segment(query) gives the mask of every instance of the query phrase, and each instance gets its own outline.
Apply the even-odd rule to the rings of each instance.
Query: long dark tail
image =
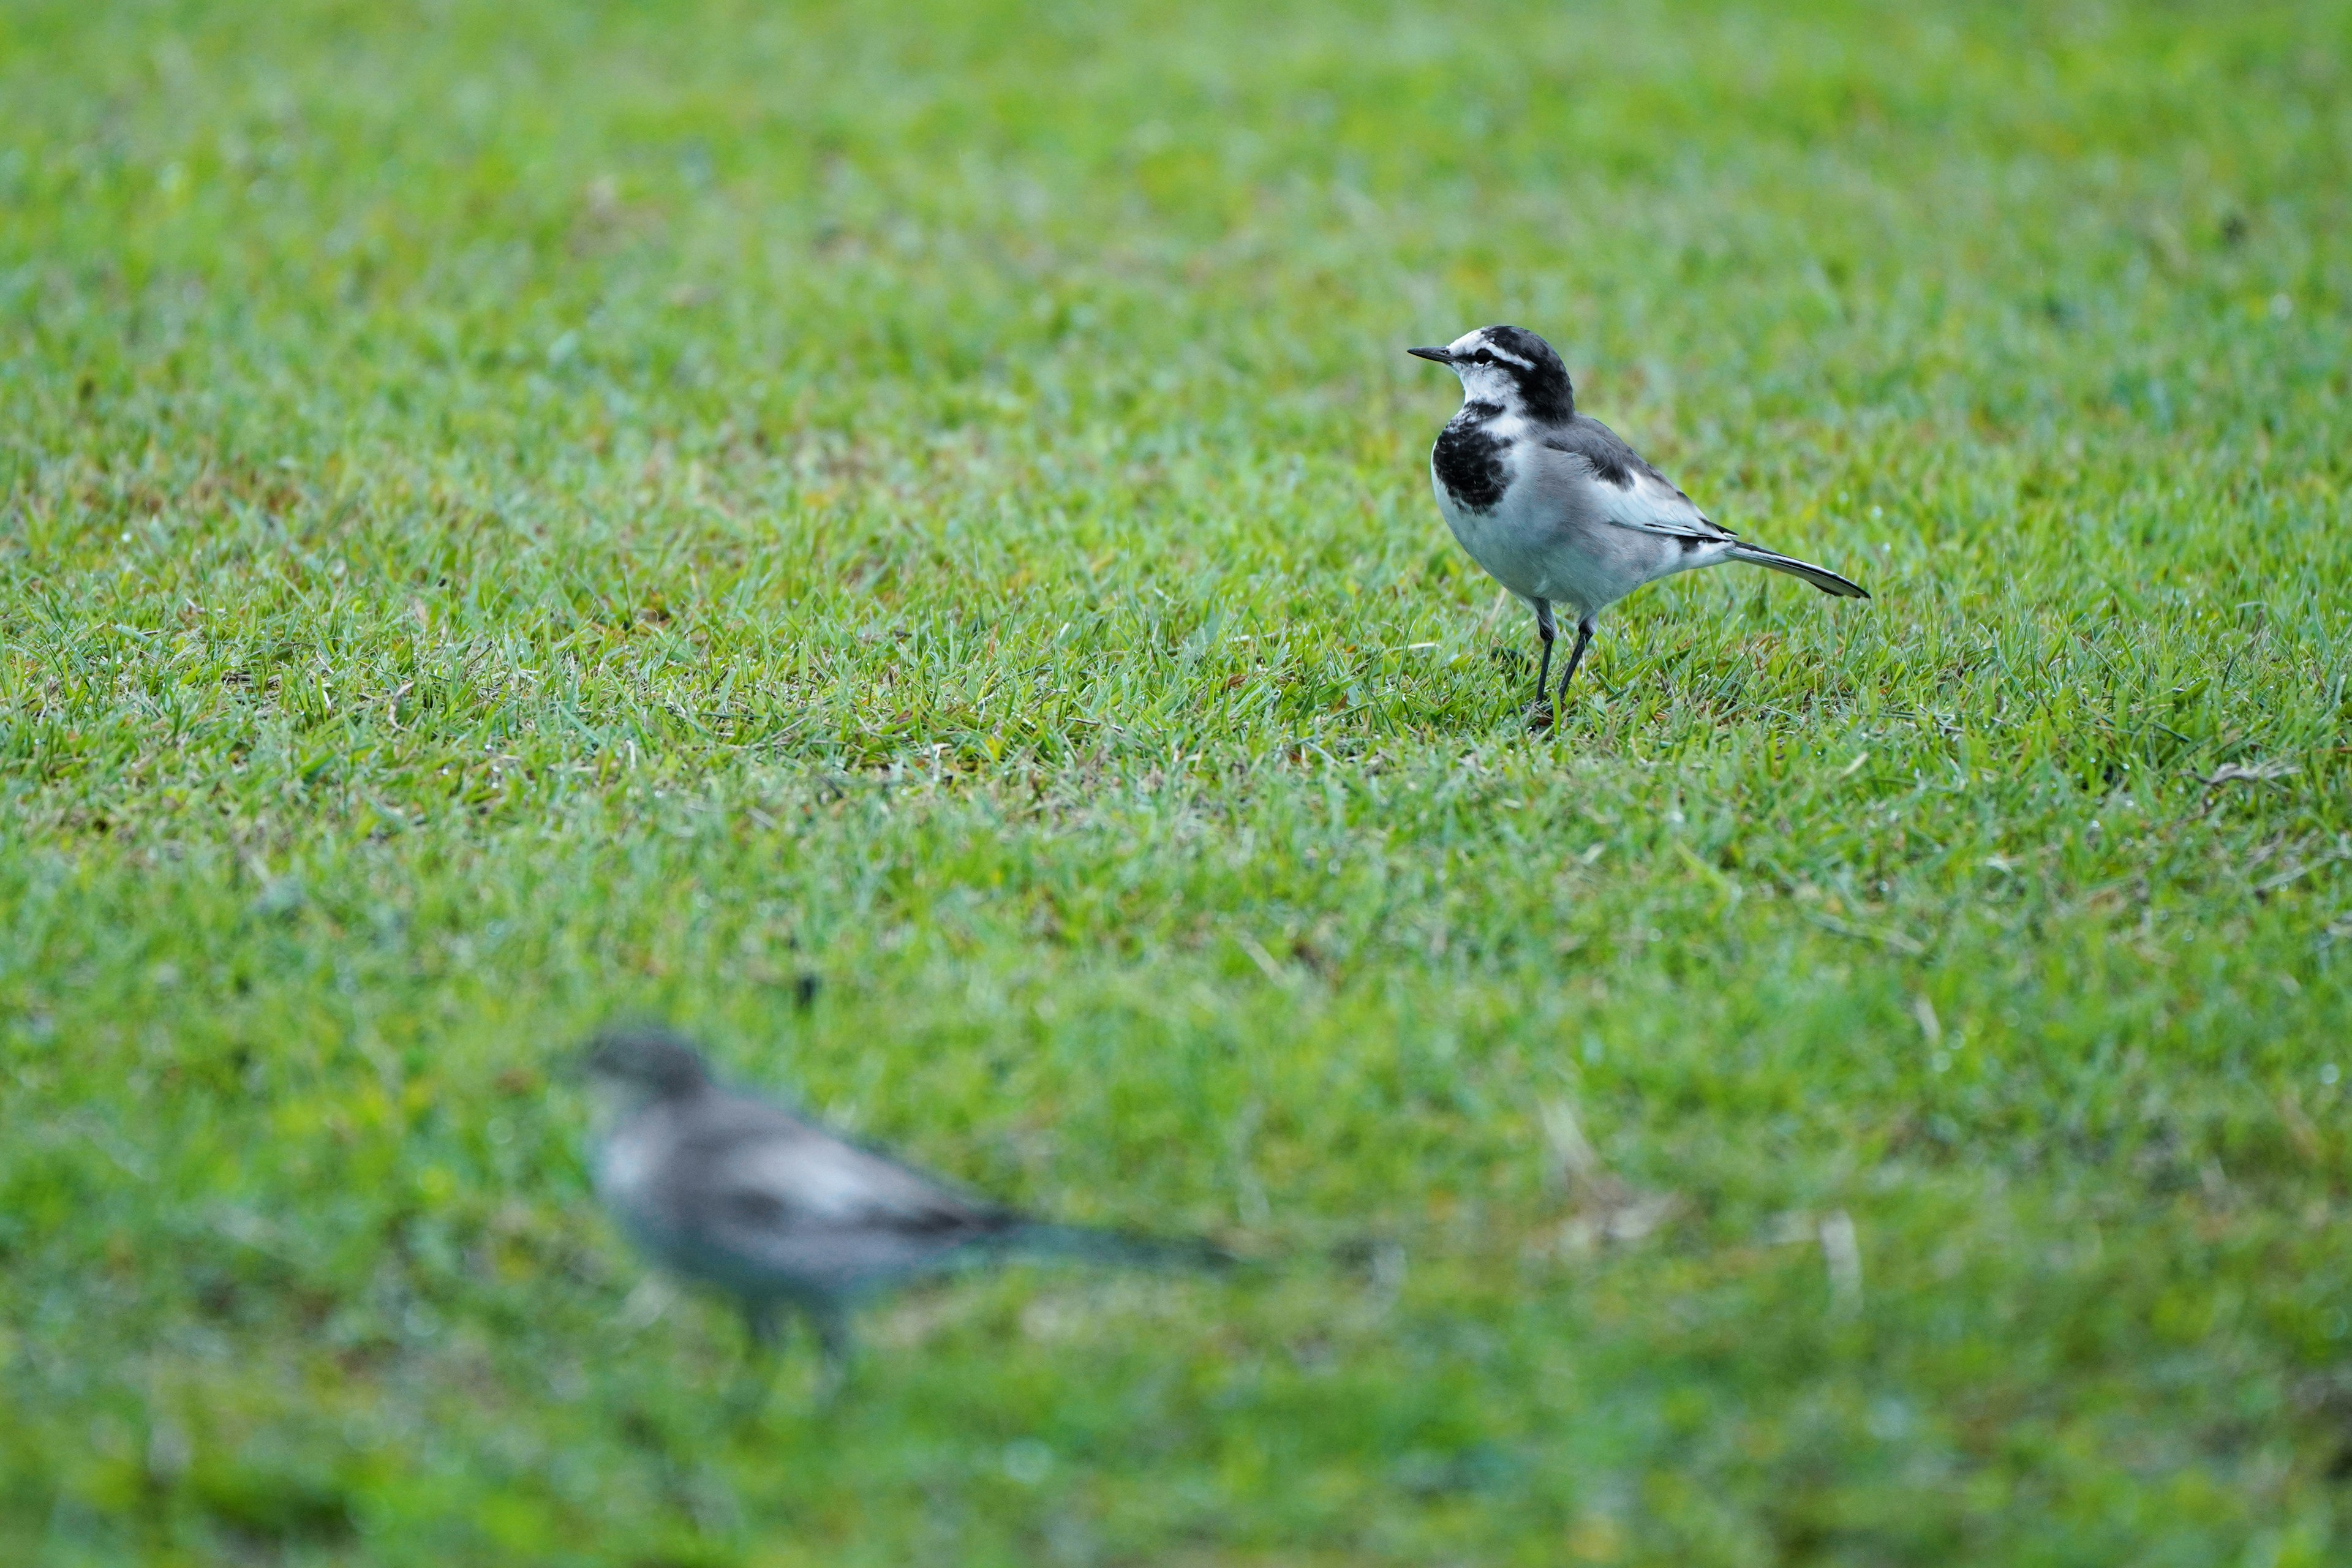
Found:
[[[1868,593],[1857,584],[1827,569],[1756,546],[1741,543],[1727,552],[1729,559],[1748,563],[1801,578],[1822,592],[1839,596],[1870,598]]]
[[[1058,1258],[1114,1266],[1171,1268],[1220,1268],[1233,1266],[1236,1258],[1214,1244],[1197,1237],[1158,1237],[1080,1226],[1030,1221],[1012,1226],[982,1245],[990,1256]]]

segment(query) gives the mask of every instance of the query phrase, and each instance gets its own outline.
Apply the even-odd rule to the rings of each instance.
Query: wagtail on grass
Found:
[[[1223,1264],[1226,1255],[1204,1242],[1160,1240],[1035,1221],[843,1138],[779,1107],[719,1086],[697,1050],[666,1030],[634,1028],[609,1031],[590,1043],[584,1067],[606,1104],[610,1122],[593,1163],[597,1190],[633,1241],[677,1275],[730,1294],[741,1310],[756,1352],[766,1352],[778,1342],[780,1309],[796,1309],[814,1326],[829,1386],[838,1384],[848,1354],[845,1308],[868,1292],[925,1275],[1017,1257],[1057,1257],[1122,1264]]]
[[[1555,637],[1554,604],[1576,615],[1578,634],[1558,691],[1561,700],[1589,646],[1600,611],[1642,585],[1678,573],[1735,560],[1798,576],[1827,594],[1867,598],[1864,589],[1832,571],[1746,542],[1708,518],[1605,425],[1576,410],[1571,383],[1560,358],[1540,336],[1517,327],[1500,324],[1474,331],[1445,346],[1413,348],[1408,353],[1449,366],[1462,381],[1465,403],[1433,447],[1431,468],[1438,505],[1458,542],[1486,572],[1534,608],[1543,648],[1533,721],[1550,722],[1549,673]]]

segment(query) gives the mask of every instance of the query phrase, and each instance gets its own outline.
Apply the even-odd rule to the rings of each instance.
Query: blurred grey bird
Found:
[[[1035,1221],[845,1139],[777,1106],[719,1086],[694,1047],[662,1028],[609,1030],[589,1043],[584,1066],[610,1117],[593,1163],[597,1190],[631,1239],[676,1274],[730,1294],[740,1308],[755,1351],[763,1353],[778,1343],[782,1310],[797,1309],[813,1325],[824,1356],[828,1387],[838,1383],[849,1352],[845,1309],[864,1295],[915,1278],[1015,1257],[1059,1257],[1121,1264],[1217,1265],[1229,1260],[1218,1248],[1196,1240],[1160,1240]]]
[[[1559,356],[1542,338],[1517,326],[1496,325],[1470,331],[1446,346],[1413,348],[1408,353],[1449,366],[1461,380],[1465,402],[1434,443],[1430,467],[1438,505],[1457,541],[1485,570],[1534,609],[1543,649],[1533,721],[1550,722],[1549,679],[1558,603],[1577,616],[1577,637],[1558,691],[1562,701],[1603,608],[1651,581],[1728,561],[1747,563],[1800,577],[1828,595],[1868,598],[1863,587],[1829,570],[1746,542],[1707,517],[1605,425],[1576,411],[1570,378]]]

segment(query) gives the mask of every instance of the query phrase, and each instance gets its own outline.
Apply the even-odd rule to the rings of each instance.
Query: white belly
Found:
[[[655,1173],[663,1140],[653,1115],[641,1113],[620,1125],[605,1142],[594,1168],[594,1183],[600,1196],[617,1208],[635,1214],[650,1206]]]
[[[1680,569],[1679,550],[1673,541],[1586,516],[1515,474],[1496,505],[1482,512],[1459,506],[1432,473],[1438,505],[1456,540],[1478,564],[1511,592],[1528,601],[1542,600],[1568,608],[1579,617],[1595,613],[1645,583]]]

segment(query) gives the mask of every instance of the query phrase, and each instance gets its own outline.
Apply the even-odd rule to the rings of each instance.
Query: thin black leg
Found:
[[[747,1339],[745,1362],[732,1403],[738,1418],[748,1418],[763,1406],[772,1381],[777,1352],[781,1342],[782,1328],[774,1301],[757,1300],[744,1301],[743,1312]]]
[[[809,1315],[818,1341],[822,1358],[818,1387],[819,1403],[829,1404],[840,1394],[846,1381],[851,1353],[851,1341],[845,1312],[837,1305],[811,1309]]]
[[[1559,689],[1559,700],[1564,704],[1569,686],[1591,642],[1595,627],[1594,618],[1589,616],[1580,619],[1577,637]]]
[[[1544,703],[1549,690],[1549,670],[1557,633],[1549,601],[1537,598],[1533,603],[1537,614],[1538,634],[1542,647],[1536,705],[1539,710]]]

